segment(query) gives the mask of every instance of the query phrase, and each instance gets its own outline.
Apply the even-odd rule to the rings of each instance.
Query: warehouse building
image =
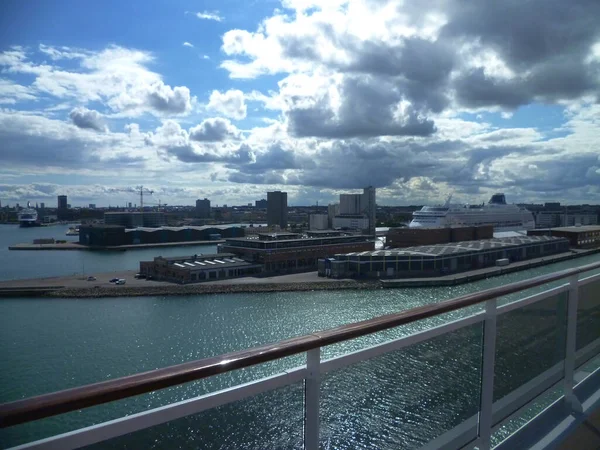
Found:
[[[494,266],[498,260],[507,259],[511,262],[520,261],[568,251],[570,242],[565,238],[545,236],[514,237],[413,247],[403,249],[356,252],[345,254],[336,254],[334,258],[320,259],[318,263],[318,275],[336,278],[414,278],[438,276]]]
[[[339,253],[358,252],[374,250],[374,241],[369,241],[368,236],[361,235],[347,236],[331,236],[309,237],[294,233],[276,233],[260,234],[252,237],[226,239],[225,243],[218,245],[218,253],[232,253],[245,260],[264,265],[264,271],[272,273],[286,273],[316,270],[318,258],[330,257]]]
[[[108,246],[131,245],[151,244],[185,242],[217,240],[227,238],[244,236],[244,229],[240,227],[234,227],[226,225],[215,225],[196,227],[180,227],[140,228],[128,229],[122,226],[112,225],[86,225],[80,227],[79,238],[79,243],[83,245],[103,247]]]
[[[386,236],[386,247],[395,248],[399,248],[423,245],[429,245],[476,240],[489,239],[493,238],[494,229],[492,225],[484,225],[482,226],[472,226],[436,228],[411,228],[407,227],[390,229]]]
[[[231,254],[224,253],[220,254],[193,255],[186,257],[157,257],[152,261],[140,261],[140,273],[155,280],[175,282],[180,284],[228,279],[257,274],[262,271],[262,265],[249,263]]]
[[[127,228],[146,227],[159,227],[166,224],[165,214],[162,212],[104,212],[104,221],[106,225],[119,225]]]
[[[572,247],[581,248],[591,248],[600,246],[600,226],[596,225],[591,225],[587,226],[582,226],[564,227],[541,229],[528,230],[527,235],[530,236],[548,236],[563,237],[568,239]]]

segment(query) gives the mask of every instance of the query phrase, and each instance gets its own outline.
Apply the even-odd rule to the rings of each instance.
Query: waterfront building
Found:
[[[86,225],[80,227],[79,238],[79,243],[88,246],[107,246],[153,244],[205,241],[219,240],[225,237],[244,237],[244,228],[226,225],[211,225],[196,227],[192,226],[186,227],[168,227],[148,228],[142,227],[127,229],[120,225]],[[117,228],[123,231],[116,232]]]
[[[279,191],[267,192],[267,222],[268,226],[279,226],[283,230],[287,228],[288,213],[287,208],[287,193]]]
[[[262,271],[262,265],[247,262],[237,257],[233,254],[222,253],[218,254],[196,255],[184,257],[155,257],[153,261],[140,261],[140,273],[148,277],[161,281],[169,281],[184,284],[198,282],[228,279],[257,274]]]
[[[196,200],[195,213],[195,214],[197,218],[208,219],[211,217],[211,207],[210,200],[209,200],[205,198],[202,200],[200,199]]]
[[[475,227],[457,227],[435,228],[413,228],[407,227],[390,229],[387,234],[385,243],[386,247],[393,248],[398,248],[425,245],[430,245],[464,241],[488,239],[494,238],[493,225],[484,225]]]
[[[127,228],[148,227],[159,227],[166,224],[165,214],[162,212],[104,212],[104,219],[106,225],[120,225]]]
[[[321,259],[318,264],[319,275],[335,278],[361,277],[372,278],[417,278],[438,276],[494,266],[498,260],[507,259],[511,262],[520,261],[569,251],[569,240],[561,237],[539,236],[523,236],[473,241],[460,242],[425,246],[410,247],[396,250],[381,250],[336,254],[332,259]]]
[[[542,229],[528,230],[527,235],[530,236],[548,236],[563,237],[569,240],[571,247],[583,248],[600,247],[600,226],[596,225],[591,226],[579,226],[561,227]]]
[[[225,239],[225,243],[218,245],[218,253],[233,253],[237,256],[246,260],[262,264],[267,272],[279,273],[298,272],[316,270],[318,259],[332,256],[338,253],[358,252],[374,250],[374,242],[369,240],[366,235],[313,237],[305,237],[299,234],[282,232],[265,234],[244,238]]]

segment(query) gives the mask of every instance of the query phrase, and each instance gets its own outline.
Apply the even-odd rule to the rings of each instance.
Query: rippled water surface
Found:
[[[433,302],[599,260],[600,254],[459,286],[443,288],[216,295],[209,296],[84,299],[9,299],[0,301],[0,403],[260,345]],[[478,401],[481,348],[481,325],[475,325],[404,350],[327,374],[322,385],[322,446],[332,448],[414,448],[475,413]],[[114,440],[97,448],[300,448],[302,443],[303,385],[299,384]],[[291,357],[279,361],[198,382],[1,431],[0,442],[9,446],[132,413],[275,373],[304,363],[302,357]],[[470,313],[474,308],[323,349],[323,359],[368,346]],[[77,252],[59,252],[68,264]],[[2,263],[2,274],[17,270]],[[33,256],[41,252],[22,252]],[[534,289],[537,293],[549,286]]]

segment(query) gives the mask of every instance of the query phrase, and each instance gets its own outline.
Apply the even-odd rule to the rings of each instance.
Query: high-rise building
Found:
[[[46,203],[42,202],[40,204],[40,209],[43,210],[45,209],[45,204]]]
[[[60,195],[59,194],[58,199],[57,220],[67,220],[69,214],[67,200],[67,196],[65,195]]]
[[[266,199],[263,199],[255,201],[255,208],[258,209],[267,209],[267,201]]]
[[[128,204],[128,208],[131,209],[132,207],[132,202],[129,202]]]
[[[67,203],[67,196],[65,195],[59,195],[58,198],[58,209],[66,209],[68,208]]]
[[[198,218],[202,218],[207,219],[211,217],[211,209],[210,200],[209,200],[205,198],[203,200],[199,199],[196,202],[196,217]]]
[[[361,212],[366,215],[369,220],[369,233],[372,237],[376,235],[376,189],[371,186],[363,189],[363,193],[361,199]]]
[[[94,209],[96,208],[96,204],[89,204],[89,209]]]
[[[282,229],[287,229],[287,192],[274,191],[267,193],[267,222],[268,226],[278,226]]]

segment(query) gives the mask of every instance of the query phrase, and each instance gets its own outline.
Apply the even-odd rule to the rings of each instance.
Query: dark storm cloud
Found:
[[[92,129],[101,132],[107,132],[108,128],[104,122],[102,115],[98,112],[94,110],[90,110],[84,107],[79,107],[74,109],[70,112],[69,116],[73,123],[75,125],[80,128],[87,129]]]
[[[525,69],[551,59],[567,55],[576,56],[581,62],[587,54],[590,46],[600,35],[598,20],[600,16],[600,3],[596,0],[575,0],[571,1],[559,0],[507,0],[500,2],[466,1],[457,0],[450,3],[450,19],[443,31],[442,37],[458,37],[478,40],[485,46],[490,46],[499,52],[512,68]]]
[[[463,73],[458,77],[454,86],[460,104],[471,107],[500,106],[506,108],[512,108],[535,101],[555,102],[561,100],[571,100],[596,91],[600,88],[600,64],[587,61],[592,45],[600,39],[600,29],[598,22],[600,15],[600,3],[596,0],[534,0],[528,1],[510,0],[502,2],[467,2],[457,1],[450,3],[451,18],[442,33],[442,38],[464,42],[479,42],[483,47],[495,50],[515,74],[513,79],[501,81],[486,77],[481,69]]]
[[[290,133],[298,137],[346,138],[353,137],[395,136],[427,136],[432,134],[435,130],[433,121],[425,119],[414,108],[409,106],[404,113],[404,117],[396,117],[398,101],[402,100],[401,93],[391,84],[373,78],[362,76],[345,77],[341,89],[341,105],[337,113],[332,108],[330,98],[326,95],[310,107],[293,104],[287,113]]]
[[[244,144],[240,146],[237,150],[232,151],[229,149],[221,149],[214,147],[196,147],[190,144],[175,146],[168,146],[162,147],[162,151],[168,155],[174,157],[179,160],[186,163],[204,163],[219,162],[233,164],[245,164],[251,161],[252,156],[250,148]]]

